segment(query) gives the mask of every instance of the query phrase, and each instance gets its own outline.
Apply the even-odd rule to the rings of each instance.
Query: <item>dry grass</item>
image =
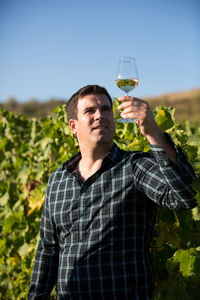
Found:
[[[184,120],[194,121],[200,123],[200,89],[197,89],[189,91],[168,94],[155,97],[148,98],[144,99],[147,100],[152,108],[153,110],[157,106],[171,106],[176,108],[175,117],[177,122]],[[20,103],[13,99],[9,99],[1,105],[8,110],[14,112],[18,114],[25,114],[29,117],[35,117],[39,118],[44,117],[50,114],[50,111],[59,105],[66,103],[64,100],[60,100],[52,99],[46,102],[42,103],[35,100],[30,100],[24,103]]]
[[[146,98],[145,100],[149,102],[151,107],[154,108],[161,105],[164,106],[170,106],[176,108],[175,117],[177,122],[184,120],[195,121],[200,121],[200,89],[196,89],[194,90],[176,93],[172,93],[164,95],[157,97]]]

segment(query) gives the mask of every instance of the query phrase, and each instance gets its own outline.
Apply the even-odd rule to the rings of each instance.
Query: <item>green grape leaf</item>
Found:
[[[158,125],[161,129],[161,130],[165,131],[170,128],[174,126],[174,115],[175,109],[173,108],[168,108],[161,106],[155,109],[155,119]]]
[[[31,191],[29,196],[28,198],[29,204],[29,208],[30,208],[27,215],[28,217],[35,209],[40,210],[44,202],[44,200],[45,194],[42,186],[40,184],[38,187]]]
[[[21,256],[25,256],[28,252],[30,247],[29,244],[25,243],[18,249],[19,256],[20,255]]]
[[[191,250],[178,250],[174,255],[174,261],[179,263],[180,272],[181,272],[183,276],[187,277],[193,275],[193,269],[196,257],[195,258],[195,254],[193,250],[194,249],[189,249]]]
[[[0,206],[5,206],[9,199],[9,195],[7,191],[0,199]]]

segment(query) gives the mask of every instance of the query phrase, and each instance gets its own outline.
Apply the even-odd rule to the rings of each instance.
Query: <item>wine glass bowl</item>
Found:
[[[125,92],[126,96],[128,96],[128,93],[132,90],[138,86],[139,80],[136,64],[135,58],[131,57],[121,57],[119,60],[117,72],[115,81],[117,86],[122,90]],[[116,120],[119,122],[129,123],[130,122],[134,122],[134,119],[122,119],[124,118]]]

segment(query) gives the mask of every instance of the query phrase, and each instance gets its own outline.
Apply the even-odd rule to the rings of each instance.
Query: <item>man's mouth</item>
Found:
[[[108,126],[104,124],[100,124],[98,125],[93,127],[93,130],[100,129],[107,129],[108,127]]]
[[[93,129],[106,129],[108,127],[101,125],[103,126],[98,126]]]

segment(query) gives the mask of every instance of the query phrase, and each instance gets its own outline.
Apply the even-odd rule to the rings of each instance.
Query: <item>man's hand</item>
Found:
[[[149,105],[146,101],[136,98],[128,96],[124,96],[117,99],[122,103],[118,106],[118,110],[123,110],[121,114],[122,118],[129,118],[136,119],[135,121],[139,126],[142,134],[145,135],[148,140],[150,144],[157,145],[163,148],[168,156],[172,161],[176,163],[176,155],[175,150],[174,148],[158,126],[154,118],[153,114]]]
[[[121,103],[118,108],[119,110],[123,110],[121,114],[122,118],[129,118],[136,119],[136,121],[135,121],[139,126],[142,133],[144,135],[148,138],[148,136],[155,136],[160,135],[161,131],[154,119],[154,117],[149,105],[146,101],[137,98],[126,96],[125,96],[118,98],[118,100],[123,103]]]

